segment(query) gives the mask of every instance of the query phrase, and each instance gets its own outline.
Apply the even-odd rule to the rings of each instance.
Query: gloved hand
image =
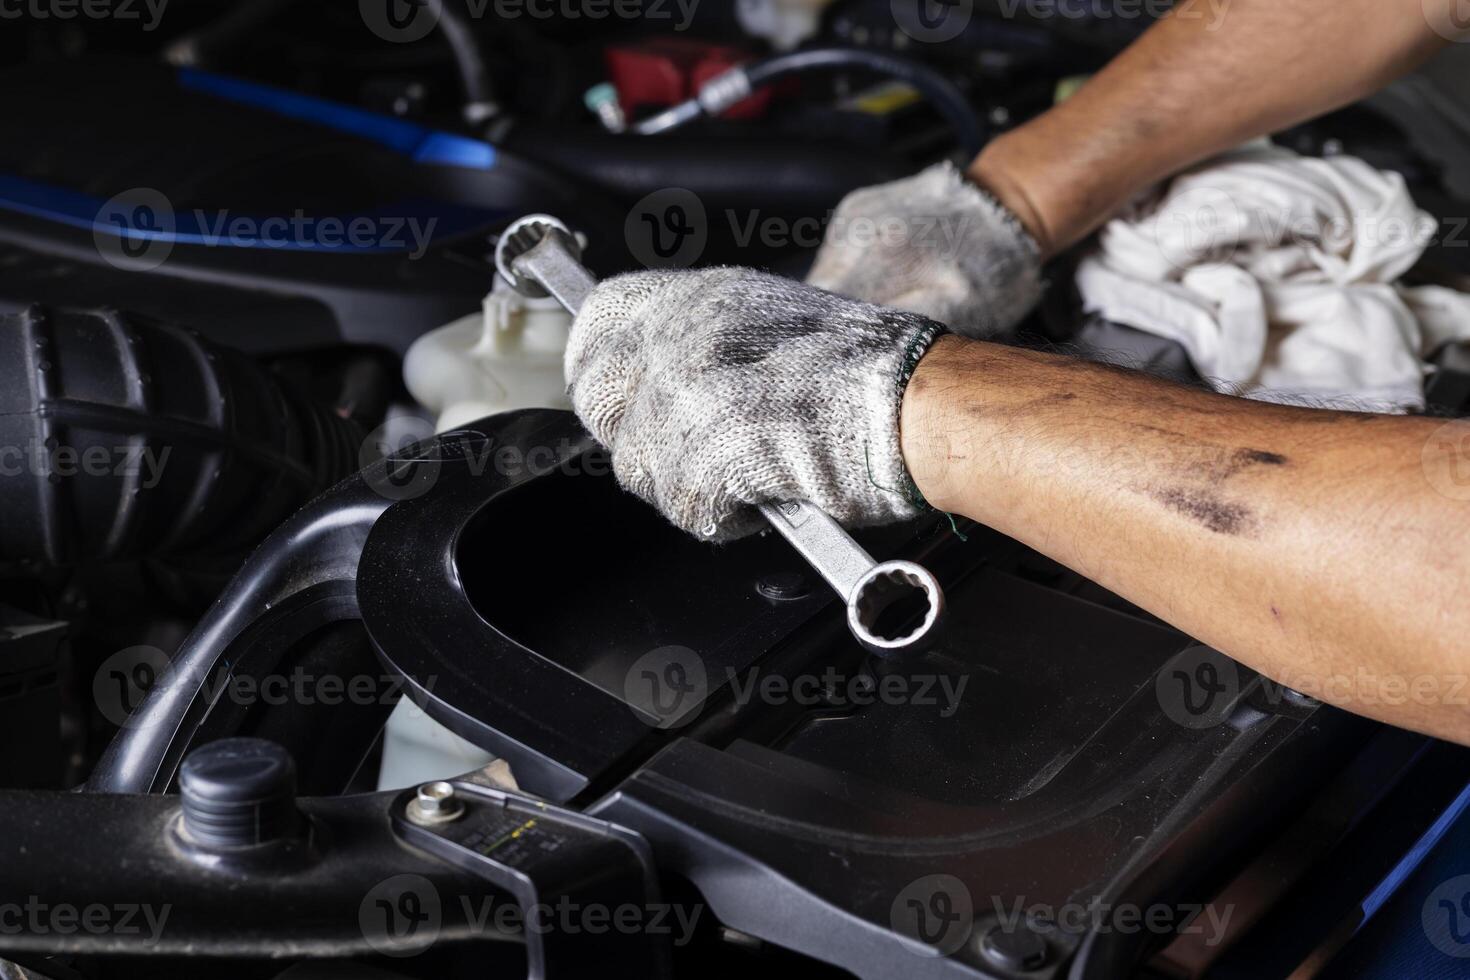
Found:
[[[966,178],[951,164],[945,162],[906,179],[851,192],[835,210],[823,245],[807,278],[810,284],[863,301],[920,313],[965,336],[987,339],[1008,333],[1034,306],[1042,293],[1039,248],[1013,213]]]
[[[653,504],[678,527],[707,540],[731,540],[763,526],[750,504],[809,499],[846,526],[868,525],[909,518],[923,508],[901,458],[898,427],[901,395],[914,367],[943,328],[924,317],[848,300],[790,280],[740,268],[630,273],[603,281],[584,304],[569,339],[565,367],[572,405],[591,434],[611,450],[614,470],[623,487]]]

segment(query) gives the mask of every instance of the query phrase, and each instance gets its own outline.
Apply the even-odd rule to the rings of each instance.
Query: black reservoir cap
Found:
[[[208,848],[233,849],[260,845],[295,836],[300,820],[295,806],[296,776],[294,762],[283,746],[261,738],[227,738],[207,744],[191,752],[182,764],[180,776],[184,830],[195,843]]]

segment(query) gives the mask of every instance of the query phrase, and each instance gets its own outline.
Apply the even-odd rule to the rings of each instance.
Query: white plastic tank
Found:
[[[436,416],[436,429],[443,432],[494,413],[524,408],[570,408],[563,377],[563,358],[573,318],[551,297],[531,299],[521,295],[497,276],[491,293],[485,297],[481,311],[425,334],[410,347],[404,362],[405,384],[415,399]]]

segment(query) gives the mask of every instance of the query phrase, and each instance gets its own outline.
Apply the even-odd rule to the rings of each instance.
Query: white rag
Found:
[[[1402,177],[1351,157],[1310,158],[1264,143],[1254,143],[1172,178],[1102,229],[1097,250],[1082,260],[1076,278],[1086,308],[1110,319],[1181,343],[1198,373],[1217,389],[1258,399],[1396,412],[1423,410],[1426,362],[1446,343],[1470,339],[1470,296],[1438,286],[1405,287],[1396,281],[1416,263],[1438,230],[1438,222],[1415,206]]]

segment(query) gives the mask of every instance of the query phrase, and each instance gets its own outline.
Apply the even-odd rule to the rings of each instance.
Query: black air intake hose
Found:
[[[22,314],[0,317],[0,560],[32,559],[48,563],[241,553],[255,545],[301,505],[357,469],[362,436],[356,425],[294,393],[247,355],[209,343],[192,331],[113,311],[64,311],[33,307]]]

